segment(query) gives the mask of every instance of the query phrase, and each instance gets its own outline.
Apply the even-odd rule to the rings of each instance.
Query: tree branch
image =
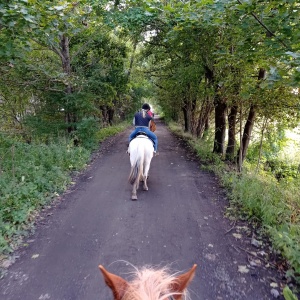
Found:
[[[31,38],[34,42],[43,47],[46,47],[48,51],[49,50],[52,51],[59,56],[60,56],[61,59],[65,59],[64,58],[62,54],[59,49],[52,44],[51,43],[50,47],[46,45],[48,44],[44,44],[37,40],[33,38]],[[45,50],[46,49],[41,49],[41,50]]]
[[[292,49],[283,41],[274,34],[263,22],[259,19],[255,13],[251,12],[250,13],[257,21],[267,32],[269,35],[274,37],[285,47],[289,50],[291,51]],[[238,0],[237,1],[238,3],[242,5],[243,3],[242,1]]]
[[[90,39],[85,43],[73,54],[72,55],[71,63],[73,62],[73,58],[76,57],[85,47],[93,41],[93,38]]]

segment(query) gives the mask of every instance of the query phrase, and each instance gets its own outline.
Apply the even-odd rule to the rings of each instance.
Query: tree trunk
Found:
[[[60,41],[61,59],[63,72],[66,74],[67,78],[66,94],[69,95],[73,93],[73,90],[72,85],[70,81],[71,71],[71,64],[69,48],[69,40],[67,36],[66,35],[62,35]],[[65,108],[65,121],[67,125],[67,130],[69,133],[75,130],[75,126],[73,125],[77,122],[77,117],[75,113],[68,108]]]
[[[253,105],[251,105],[246,123],[244,128],[242,140],[242,162],[243,162],[246,156],[248,148],[250,142],[251,134],[253,129],[256,113],[256,107]]]
[[[196,130],[196,134],[197,138],[202,138],[205,130],[208,130],[207,125],[208,127],[209,117],[213,108],[213,106],[211,102],[210,101],[209,97],[206,97],[206,99],[201,108],[200,114],[198,120],[198,122]]]
[[[184,119],[184,132],[188,132],[189,130],[188,114],[188,109],[187,111],[186,102],[182,108]]]
[[[224,154],[225,144],[226,122],[226,117],[227,105],[224,100],[222,100],[220,96],[218,90],[215,95],[214,101],[215,111],[215,133],[214,144],[213,153],[221,154],[222,155]]]
[[[240,68],[231,65],[230,69],[234,79],[233,86],[232,84],[233,90],[233,95],[232,100],[233,100],[230,112],[228,116],[228,142],[226,152],[226,159],[233,162],[235,158],[236,152],[236,122],[238,111],[238,95],[239,97],[242,81],[241,83],[241,78],[240,74],[241,72]],[[234,47],[230,47],[230,51],[233,55],[234,51]]]
[[[243,107],[243,103],[241,103],[240,108],[240,119],[239,126],[240,132],[239,137],[240,147],[239,152],[237,157],[238,165],[238,172],[241,173],[242,171],[243,164],[242,159],[243,142],[242,141],[242,123]]]
[[[208,135],[210,126],[209,119],[209,115],[205,122],[205,127],[202,138],[206,138]]]
[[[106,105],[102,105],[101,104],[100,109],[102,113],[102,125],[103,127],[107,127],[108,123],[109,123],[109,119],[107,107]]]
[[[68,75],[72,74],[71,73],[70,52],[69,54],[69,40],[67,36],[63,35],[62,35],[60,40],[61,52],[62,56],[61,56],[63,71]],[[68,84],[68,89],[70,86],[70,84]]]
[[[188,83],[184,99],[183,110],[184,118],[184,122],[185,132],[193,133],[195,127],[195,123],[194,123],[197,99],[191,95],[191,87]]]
[[[263,124],[263,129],[262,127],[261,135],[259,151],[259,155],[256,168],[256,174],[258,173],[261,160],[262,155],[263,143],[265,129],[267,128],[268,119],[265,117]]]
[[[215,94],[214,98],[215,120],[215,133],[214,142],[213,153],[221,154],[222,155],[224,154],[225,144],[226,122],[227,105],[225,100],[221,98],[219,88],[215,81],[215,75],[213,69],[209,68],[208,66],[204,66],[205,70],[205,75],[207,82],[208,86],[214,86]],[[208,123],[205,125],[209,125]]]
[[[246,156],[248,148],[250,141],[251,135],[253,128],[256,115],[256,106],[253,104],[251,104],[247,120],[244,128],[242,140],[242,163],[243,162]],[[259,83],[265,78],[266,70],[261,68],[259,71],[258,76],[258,81],[257,88],[259,88]],[[239,154],[240,152],[241,150],[239,150]]]
[[[192,135],[196,135],[197,123],[196,111],[197,105],[197,101],[196,97],[194,97],[190,100],[191,102],[190,114],[190,131]]]
[[[230,160],[228,161],[233,161],[235,156],[236,148],[236,141],[235,137],[236,133],[236,120],[237,116],[238,108],[235,104],[233,107],[232,105],[230,112],[228,116],[228,143],[226,151],[226,159]]]
[[[114,113],[115,112],[113,108],[109,107],[111,108],[108,108],[108,121],[109,125],[113,125],[113,121]]]
[[[214,74],[213,69],[212,69],[205,65],[204,67],[205,71],[205,77],[206,87],[209,88],[213,87],[215,84],[215,78]],[[209,117],[212,112],[214,108],[214,103],[211,103],[209,110],[209,112],[206,119],[205,120],[205,125],[203,135],[204,136],[208,133],[209,127]],[[209,98],[209,102],[210,104],[210,100]]]

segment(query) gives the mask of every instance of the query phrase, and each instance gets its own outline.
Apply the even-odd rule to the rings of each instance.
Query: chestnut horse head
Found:
[[[166,268],[160,269],[156,269],[145,267],[140,270],[136,269],[133,280],[129,282],[119,276],[108,272],[102,265],[98,266],[103,275],[105,282],[111,289],[115,300],[180,300],[187,299],[187,288],[194,276],[197,265],[195,264],[190,270],[183,274],[176,274],[174,275],[170,274]]]

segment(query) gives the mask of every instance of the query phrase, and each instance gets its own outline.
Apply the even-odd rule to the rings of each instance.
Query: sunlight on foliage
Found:
[[[290,264],[290,269],[286,275],[292,277],[299,281],[300,267],[300,189],[300,179],[291,180],[277,180],[272,173],[264,171],[257,173],[255,171],[255,164],[245,163],[243,175],[236,172],[235,168],[231,168],[222,161],[220,157],[214,154],[208,145],[212,145],[205,140],[195,139],[190,135],[182,132],[182,128],[171,122],[170,129],[179,136],[187,140],[190,145],[195,149],[203,168],[208,169],[212,171],[219,176],[222,184],[227,189],[230,200],[230,206],[229,211],[236,214],[241,218],[250,220],[253,219],[260,224],[268,233],[272,241],[275,248],[280,251]]]

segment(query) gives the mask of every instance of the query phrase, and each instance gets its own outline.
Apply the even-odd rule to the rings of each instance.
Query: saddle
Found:
[[[145,137],[152,141],[152,142],[154,146],[154,142],[146,133],[142,131],[138,131],[136,135],[134,136],[132,140],[138,137]]]

